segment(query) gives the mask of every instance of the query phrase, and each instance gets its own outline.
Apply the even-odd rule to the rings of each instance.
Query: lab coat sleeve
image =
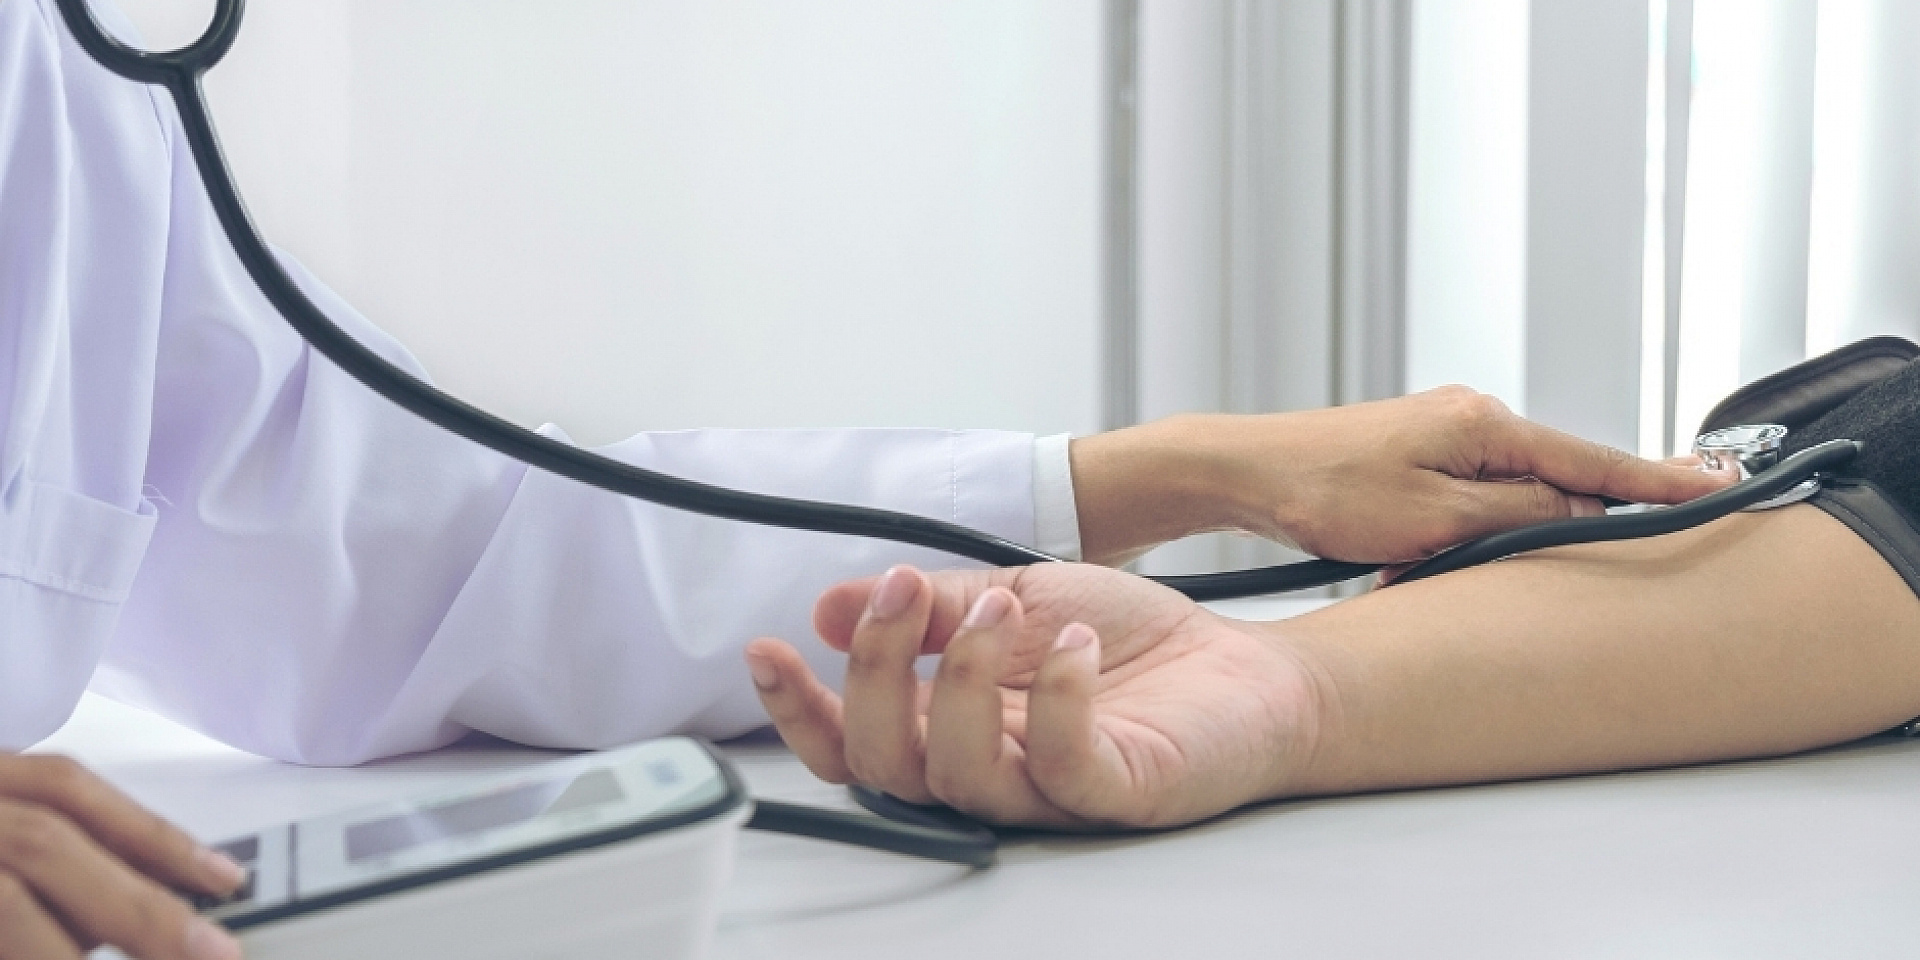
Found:
[[[739,656],[747,640],[772,633],[796,641],[831,678],[836,664],[811,637],[810,605],[824,586],[903,562],[948,567],[954,559],[898,545],[722,522],[655,508],[524,467],[412,418],[312,354],[254,289],[209,211],[169,104],[94,65],[58,27],[50,0],[0,0],[0,368],[0,705],[0,744],[24,745],[57,726],[87,683],[258,754],[330,765],[431,748],[476,730],[539,746],[600,747],[676,731],[725,737],[764,723]],[[654,469],[756,491],[879,506],[953,521],[1027,543],[1034,539],[1032,437],[993,431],[696,431],[640,435],[603,452]],[[288,266],[320,306],[375,350],[417,371],[407,353],[291,262]]]
[[[153,350],[164,266],[156,236],[164,238],[167,202],[162,182],[171,160],[152,101],[142,94],[85,96],[67,87],[51,8],[34,0],[0,0],[0,749],[23,746],[52,731],[68,715],[107,646],[155,525],[155,509],[142,497],[142,465],[148,432]],[[76,150],[77,141],[113,142],[112,150]]]

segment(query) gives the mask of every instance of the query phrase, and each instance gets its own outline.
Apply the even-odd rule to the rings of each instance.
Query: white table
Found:
[[[1874,741],[1779,761],[1276,804],[1175,833],[1102,839],[1048,838],[1011,843],[994,869],[978,872],[792,838],[746,834],[716,943],[716,958],[967,959],[1036,957],[1161,958],[1281,957],[1913,957],[1920,948],[1920,741]],[[469,746],[349,770],[292,768],[242,754],[147,715],[90,696],[75,719],[45,746],[80,756],[138,798],[204,838],[231,836],[269,824],[455,783],[473,771],[534,762],[547,754],[504,746]],[[777,743],[729,746],[757,796],[845,805],[844,794],[817,782]],[[1237,607],[1241,615],[1294,613],[1296,606]]]

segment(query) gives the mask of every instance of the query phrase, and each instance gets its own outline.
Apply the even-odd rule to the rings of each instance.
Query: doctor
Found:
[[[940,555],[897,545],[720,522],[629,501],[525,468],[413,419],[310,353],[261,298],[228,248],[189,163],[171,108],[152,89],[113,77],[71,42],[49,0],[0,0],[0,750],[25,748],[60,726],[88,685],[260,754],[300,763],[343,764],[442,746],[474,730],[537,746],[603,747],[679,730],[725,738],[766,722],[738,656],[749,637],[804,634],[811,600],[830,584],[897,564],[952,565]],[[1532,425],[1468,390],[1449,389],[1384,403],[1305,414],[1179,418],[1078,441],[987,431],[698,431],[638,435],[606,452],[657,470],[776,494],[880,506],[954,521],[1066,555],[1110,564],[1198,530],[1240,529],[1352,561],[1406,561],[1490,529],[1599,510],[1591,494],[1670,503],[1706,493],[1724,480],[1637,459]],[[231,884],[232,868],[63,761],[0,754],[0,958],[60,956],[106,941],[146,957],[231,956],[231,941],[193,920],[159,885],[215,890]],[[316,303],[378,351],[417,372],[417,362],[315,279],[289,264]]]

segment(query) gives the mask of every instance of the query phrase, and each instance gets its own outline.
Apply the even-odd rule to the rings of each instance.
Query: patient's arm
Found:
[[[1735,516],[1694,531],[1645,541],[1560,549],[1379,591],[1291,621],[1251,625],[1213,616],[1150,582],[1076,564],[936,575],[930,582],[895,571],[892,616],[876,616],[874,580],[845,585],[824,596],[815,617],[823,639],[852,653],[845,704],[810,677],[796,653],[775,641],[756,642],[748,654],[771,714],[808,766],[830,780],[858,779],[916,800],[938,799],[997,821],[1088,827],[1182,823],[1261,798],[1618,769],[1778,754],[1853,739],[1920,715],[1920,601],[1872,548],[1818,509],[1802,506]],[[997,627],[960,626],[963,612],[980,608],[996,583],[1019,597]],[[936,682],[916,691],[910,665],[915,652],[946,650]],[[1090,623],[1099,642],[1074,646],[1089,634],[1069,622]]]
[[[1554,550],[1386,590],[1266,629],[1308,653],[1332,678],[1320,749],[1301,791],[1327,792],[1619,769],[1780,754],[1862,737],[1920,715],[1920,601],[1875,551],[1837,521],[1809,505],[1738,515],[1697,530],[1655,539]]]

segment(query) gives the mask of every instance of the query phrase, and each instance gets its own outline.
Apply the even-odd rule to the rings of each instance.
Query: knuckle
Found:
[[[1505,405],[1495,397],[1463,385],[1453,384],[1433,389],[1426,394],[1435,414],[1447,424],[1464,429],[1499,420],[1510,414]]]
[[[1029,692],[1030,699],[1057,699],[1069,697],[1078,692],[1080,682],[1076,677],[1065,671],[1041,670],[1034,676]],[[1050,762],[1054,759],[1049,756],[1046,760]],[[1044,755],[1050,751],[1041,751]]]
[[[13,863],[35,863],[52,859],[71,843],[75,830],[64,818],[43,808],[32,806],[20,806],[8,811],[5,817],[0,819],[0,862]]]
[[[1468,390],[1458,401],[1457,415],[1465,425],[1471,428],[1485,428],[1503,422],[1510,416],[1510,412],[1503,402],[1494,396]]]
[[[941,659],[937,669],[936,680],[946,684],[962,686],[974,686],[987,679],[992,679],[990,667],[975,649],[951,650]]]
[[[73,758],[63,755],[45,755],[33,757],[32,775],[34,780],[46,794],[64,801],[78,800],[95,787],[95,778],[86,768]]]
[[[847,665],[850,673],[870,674],[883,672],[892,668],[895,664],[896,658],[892,657],[884,645],[871,642],[862,642],[858,638],[849,650]]]

